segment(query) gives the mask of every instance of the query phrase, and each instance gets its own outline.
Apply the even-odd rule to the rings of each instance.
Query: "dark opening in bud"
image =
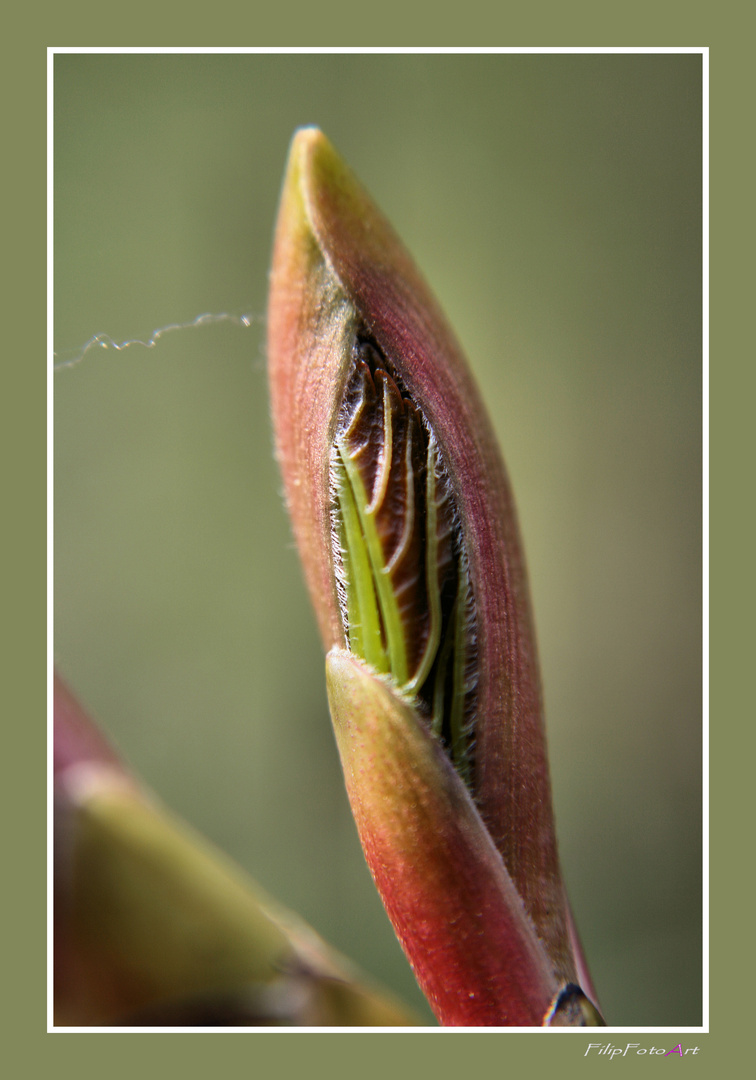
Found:
[[[342,617],[350,650],[381,672],[389,675],[414,702],[445,746],[460,775],[472,787],[477,654],[475,605],[465,550],[449,476],[432,429],[374,339],[363,328],[354,337],[352,369],[344,392],[331,459],[332,512],[335,559]]]

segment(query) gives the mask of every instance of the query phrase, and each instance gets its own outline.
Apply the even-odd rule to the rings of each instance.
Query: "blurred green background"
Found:
[[[64,361],[99,331],[123,341],[210,311],[254,315],[251,328],[226,323],[169,333],[154,349],[95,350],[55,375],[55,652],[61,670],[134,768],[174,808],[245,866],[262,885],[431,1020],[368,876],[348,809],[325,701],[322,654],[284,511],[272,448],[264,357],[264,312],[272,231],[289,139],[299,124],[320,125],[383,208],[423,269],[463,343],[494,418],[518,502],[539,636],[558,827],[567,883],[609,1024],[679,1026],[702,1023],[702,604],[701,57],[694,55],[280,55],[58,55],[55,60],[55,346]]]

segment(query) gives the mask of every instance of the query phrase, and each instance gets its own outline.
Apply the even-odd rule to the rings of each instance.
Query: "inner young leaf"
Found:
[[[475,611],[465,551],[454,505],[451,485],[434,436],[422,413],[403,388],[376,343],[366,334],[359,334],[353,347],[353,367],[344,395],[331,461],[335,547],[342,615],[350,649],[381,672],[391,675],[403,692],[413,697],[467,783],[472,784],[476,654]]]

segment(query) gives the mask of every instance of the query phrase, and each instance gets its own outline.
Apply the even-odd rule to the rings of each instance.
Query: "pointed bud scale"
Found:
[[[456,339],[402,243],[319,130],[303,128],[293,139],[276,230],[269,303],[269,361],[276,444],[294,530],[326,649],[346,649],[394,684],[414,715],[444,751],[470,795],[560,988],[577,982],[567,906],[557,858],[536,654],[525,573],[511,493],[491,425]],[[354,778],[364,773],[356,770],[349,791],[356,817],[366,823],[365,801]],[[408,933],[396,928],[409,953]]]

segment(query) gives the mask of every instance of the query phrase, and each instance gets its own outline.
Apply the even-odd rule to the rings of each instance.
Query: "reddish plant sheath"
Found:
[[[439,654],[425,665],[432,689],[405,701],[336,652],[329,663],[330,698],[351,802],[368,862],[405,949],[442,1023],[545,1023],[553,995],[578,980],[555,838],[536,651],[524,564],[510,489],[491,424],[458,343],[422,277],[396,235],[320,131],[303,128],[293,139],[276,230],[269,302],[269,359],[276,444],[293,526],[326,649],[349,650],[353,640],[377,640],[378,670],[395,675],[395,689],[409,690],[386,654],[395,646],[382,550],[372,533],[378,489],[394,482],[395,469],[380,465],[406,409],[414,410],[431,452],[419,475],[431,479],[425,512],[430,514],[439,485],[448,486],[453,526],[454,580],[470,587],[468,628],[457,618],[446,576],[426,577],[417,595],[440,607],[430,622],[441,628]],[[354,469],[351,495],[334,477],[336,447],[344,463],[345,396],[363,356],[371,356],[363,397],[377,402],[390,384],[380,424],[361,417],[358,423],[377,438],[372,465]],[[426,747],[434,696],[463,712],[473,753],[465,783]],[[413,726],[424,733],[403,742],[404,780],[396,764],[399,742],[383,745],[379,733]],[[448,674],[459,651],[474,658],[474,679],[464,673],[462,693]],[[358,604],[345,604],[343,595],[355,582],[364,589]],[[393,506],[407,510],[407,482],[400,497],[392,488]],[[430,524],[422,534],[426,551],[436,552]],[[357,723],[356,700],[376,713]],[[348,624],[355,609],[374,627]],[[355,498],[351,529],[339,520]],[[435,805],[416,819],[407,808]],[[375,484],[361,504],[363,478]],[[343,537],[359,538],[355,555]],[[364,588],[370,564],[375,589]],[[453,824],[452,805],[466,824]],[[381,536],[399,535],[383,523]],[[445,858],[457,870],[442,873]],[[349,564],[362,558],[363,574]],[[376,770],[392,775],[393,788]],[[421,754],[424,773],[411,755]]]
[[[393,924],[421,986],[437,1016],[447,1026],[495,1025],[529,1026],[540,1025],[560,987],[513,884],[467,792],[438,743],[389,686],[348,653],[336,650],[329,653],[327,666],[330,703],[349,796],[366,857]],[[407,763],[412,762],[411,784],[407,782]]]

